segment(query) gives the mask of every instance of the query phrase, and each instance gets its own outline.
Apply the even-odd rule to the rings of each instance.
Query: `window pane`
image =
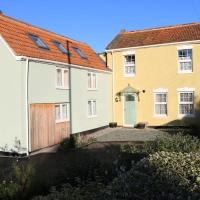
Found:
[[[155,109],[156,114],[161,115],[167,115],[167,104],[156,104]]]
[[[178,51],[178,55],[180,60],[188,59],[192,60],[192,49],[183,49],[185,50],[180,50]]]
[[[74,50],[81,58],[86,59],[87,59],[87,57],[79,48],[73,47]]]
[[[124,55],[125,63],[126,64],[134,64],[135,62],[135,55],[126,55],[125,57]]]
[[[96,115],[97,113],[96,105],[96,101],[93,101],[93,115]]]
[[[57,69],[57,86],[61,87],[62,85],[62,70],[61,69]]]
[[[189,92],[191,93],[180,93],[180,102],[193,102],[193,96],[194,96],[193,92]]]
[[[193,104],[180,104],[180,114],[185,114],[190,115],[194,113],[194,111]]]
[[[68,70],[64,70],[64,86],[65,88],[69,88],[69,75]]]
[[[67,55],[70,55],[66,48],[64,48],[64,46],[60,43],[56,41],[53,42],[59,50],[63,53]]]
[[[134,66],[125,66],[125,73],[128,74],[134,74]]]
[[[135,97],[132,95],[126,95],[125,100],[128,101],[135,101]]]
[[[31,39],[35,42],[37,46],[45,49],[49,49],[47,45],[37,36],[30,34]]]
[[[93,88],[96,88],[96,74],[93,74]]]
[[[57,105],[55,107],[55,113],[56,117],[55,115],[56,119],[57,120],[61,119],[60,107],[61,106]]]
[[[166,93],[159,93],[161,94],[156,94],[156,102],[165,102],[168,100],[166,99],[167,97]]]
[[[92,116],[92,102],[90,101],[88,101],[88,116]]]
[[[92,88],[92,82],[91,77],[91,73],[88,73],[88,88]]]
[[[188,62],[180,62],[180,70],[192,70],[192,62],[190,61]]]
[[[184,93],[180,93],[180,101],[179,110],[180,114],[184,114],[189,115],[194,114],[194,93],[192,92],[182,92]]]
[[[67,104],[63,104],[62,107],[62,113],[63,119],[67,119],[68,117],[68,109],[67,111],[68,107],[67,109]]]

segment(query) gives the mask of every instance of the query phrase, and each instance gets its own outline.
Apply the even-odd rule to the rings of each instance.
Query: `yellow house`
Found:
[[[128,126],[132,127],[138,124],[144,122],[151,126],[160,126],[173,125],[177,126],[200,125],[200,66],[200,23],[188,24],[135,31],[124,31],[119,33],[106,48],[105,58],[107,62],[108,67],[113,70],[112,81],[112,115],[113,121],[118,123],[119,126]]]

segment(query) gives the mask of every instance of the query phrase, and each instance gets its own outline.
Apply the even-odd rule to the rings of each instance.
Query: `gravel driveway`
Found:
[[[109,129],[102,134],[101,133],[96,135],[96,138],[98,142],[111,142],[130,141],[151,141],[155,139],[157,138],[155,137],[160,137],[164,135],[165,133],[165,132],[154,129],[146,128],[147,129],[142,129],[124,128],[118,128],[114,129]]]

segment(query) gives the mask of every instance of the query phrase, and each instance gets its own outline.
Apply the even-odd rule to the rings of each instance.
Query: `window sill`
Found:
[[[184,114],[186,115],[182,114],[179,114],[178,117],[179,119],[186,118],[194,118],[195,116],[195,114],[189,114],[191,115]]]
[[[88,91],[97,91],[99,89],[97,88],[88,88]]]
[[[167,118],[169,116],[164,114],[162,115],[156,115],[155,113],[154,117],[157,118]]]
[[[67,87],[56,87],[56,89],[61,90],[69,90],[69,88]]]
[[[184,70],[186,71],[178,71],[178,74],[190,74],[194,72],[192,71],[188,71]]]
[[[56,120],[56,124],[65,122],[69,122],[69,119],[59,119],[61,120]]]
[[[91,115],[93,116],[88,116],[89,119],[93,118],[97,118],[99,116],[95,115]]]
[[[124,77],[135,77],[135,74],[124,74]]]

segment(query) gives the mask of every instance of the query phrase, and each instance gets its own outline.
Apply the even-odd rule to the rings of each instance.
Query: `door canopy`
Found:
[[[122,93],[119,95],[130,94],[134,94],[134,93],[138,94],[139,92],[140,91],[130,86],[130,84],[127,84],[129,85],[118,93]]]
[[[139,95],[139,90],[136,89],[130,86],[130,84],[128,84],[128,86],[116,94],[115,102],[116,100],[116,102],[121,101],[121,96],[128,94],[137,94],[138,97]],[[139,96],[138,99],[139,101]]]

